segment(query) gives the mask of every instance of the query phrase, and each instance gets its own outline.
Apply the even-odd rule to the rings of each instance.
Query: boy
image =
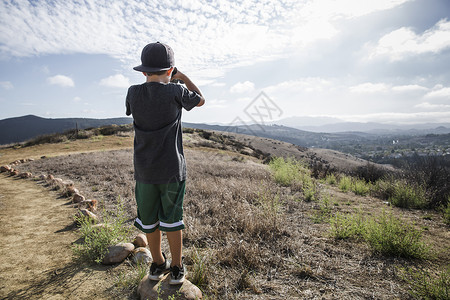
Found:
[[[149,272],[149,280],[159,280],[170,271],[170,284],[180,284],[184,282],[186,270],[182,262],[182,256],[183,202],[185,190],[186,167],[182,143],[181,114],[184,107],[188,111],[193,108],[204,104],[205,100],[197,86],[185,75],[174,67],[174,52],[168,45],[158,42],[146,45],[142,51],[141,58],[142,64],[132,69],[142,72],[146,78],[146,83],[131,86],[126,97],[126,115],[132,114],[135,133],[134,144],[135,193],[138,213],[134,225],[146,234],[153,259]],[[165,254],[161,252],[161,231],[166,232],[169,244],[172,260],[170,264],[167,260]],[[184,82],[186,87],[169,81],[180,80]]]

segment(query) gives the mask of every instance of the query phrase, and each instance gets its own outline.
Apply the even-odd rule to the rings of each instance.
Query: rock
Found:
[[[26,178],[30,178],[32,177],[32,173],[28,172],[22,172],[24,173],[20,173],[19,176],[19,177],[24,179]]]
[[[60,188],[64,187],[64,185],[63,180],[60,178],[53,178],[50,182],[54,189],[57,190],[62,189]]]
[[[148,299],[176,299],[185,300],[202,299],[202,293],[200,289],[196,286],[186,279],[181,285],[169,285],[169,277],[167,274],[161,281],[152,281],[148,278],[147,274],[141,281],[138,287],[137,291],[139,296],[141,300]]]
[[[152,260],[152,258],[150,250],[144,247],[138,247],[140,248],[136,248],[133,252],[133,261],[137,264],[149,264]]]
[[[93,199],[87,199],[89,200],[84,200],[78,203],[78,207],[83,207],[83,206],[87,208],[88,210],[92,212],[97,210],[97,200]]]
[[[75,193],[72,198],[72,203],[79,203],[83,201],[85,201],[85,197],[78,193]]]
[[[122,262],[123,261],[127,258],[134,249],[134,245],[131,243],[120,243],[116,245],[108,247],[108,248],[107,252],[102,262],[104,264],[108,265]]]
[[[71,185],[67,186],[67,184],[63,193],[63,195],[69,197],[74,195],[75,194],[79,194],[78,188],[77,190],[73,185]]]
[[[11,169],[10,174],[11,176],[15,176],[19,175],[19,171],[14,169]]]
[[[5,166],[1,166],[0,169],[0,173],[5,172],[10,172],[11,168],[9,165],[3,165]]]
[[[43,174],[42,173],[39,177],[40,180],[47,180],[47,176]]]
[[[79,209],[79,210],[76,215],[78,217],[82,217],[84,216],[89,218],[92,222],[97,223],[98,221],[98,216],[93,213],[90,211],[86,209]]]
[[[54,178],[54,176],[50,174],[48,174],[47,179],[49,181],[53,180]]]
[[[137,247],[147,247],[148,243],[146,235],[142,233],[139,233],[135,238],[133,242],[133,244]]]

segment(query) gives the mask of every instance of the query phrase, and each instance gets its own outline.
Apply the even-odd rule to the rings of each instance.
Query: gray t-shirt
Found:
[[[190,91],[182,85],[173,83],[147,82],[143,84],[130,86],[126,99],[126,115],[132,114],[135,133],[134,144],[134,158],[135,180],[142,183],[155,184],[162,184],[186,180],[186,165],[183,150],[181,121],[182,107],[189,111],[200,102],[201,97],[198,93]]]

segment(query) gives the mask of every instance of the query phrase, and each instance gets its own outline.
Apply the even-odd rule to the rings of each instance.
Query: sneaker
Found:
[[[177,266],[170,267],[170,279],[169,284],[172,285],[176,285],[181,284],[184,282],[186,273],[187,273],[185,266],[183,265],[181,269]]]
[[[154,281],[158,281],[162,279],[166,273],[167,274],[170,270],[170,263],[166,258],[165,254],[163,253],[161,254],[163,255],[165,262],[159,265],[153,262],[151,265],[149,272],[149,279]]]

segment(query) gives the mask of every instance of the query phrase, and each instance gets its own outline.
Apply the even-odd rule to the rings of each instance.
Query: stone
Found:
[[[75,193],[72,198],[72,203],[79,203],[85,200],[85,197],[78,193]]]
[[[47,176],[43,174],[42,173],[39,177],[40,180],[47,180]]]
[[[11,176],[15,176],[19,175],[19,171],[17,170],[11,169],[10,174]]]
[[[134,249],[134,245],[131,243],[119,243],[119,244],[112,246],[108,247],[107,252],[104,257],[102,263],[107,265],[119,263],[125,260],[131,253]]]
[[[133,244],[137,247],[147,247],[148,243],[146,235],[142,233],[139,233],[135,238],[133,242]]]
[[[93,199],[87,199],[89,200],[84,200],[78,203],[78,207],[86,207],[89,211],[93,212],[97,210],[97,200]]]
[[[8,172],[12,169],[11,168],[9,165],[5,165],[0,167],[0,171],[1,173],[4,172]]]
[[[169,274],[159,281],[151,281],[147,275],[142,279],[139,285],[137,290],[140,300],[149,299],[168,299],[187,300],[202,299],[202,293],[200,289],[196,286],[186,279],[181,285],[169,285]]]
[[[79,193],[78,189],[77,189],[72,185],[67,186],[67,184],[63,193],[63,195],[67,196],[68,197],[73,196],[75,194],[79,194]]]
[[[53,180],[54,178],[55,177],[51,174],[48,174],[47,179],[49,181]]]
[[[32,173],[28,172],[23,172],[19,174],[19,177],[24,179],[29,178],[33,177],[32,176]]]
[[[133,252],[133,262],[135,262],[137,264],[149,264],[152,260],[152,258],[150,250],[144,247],[137,247]]]

